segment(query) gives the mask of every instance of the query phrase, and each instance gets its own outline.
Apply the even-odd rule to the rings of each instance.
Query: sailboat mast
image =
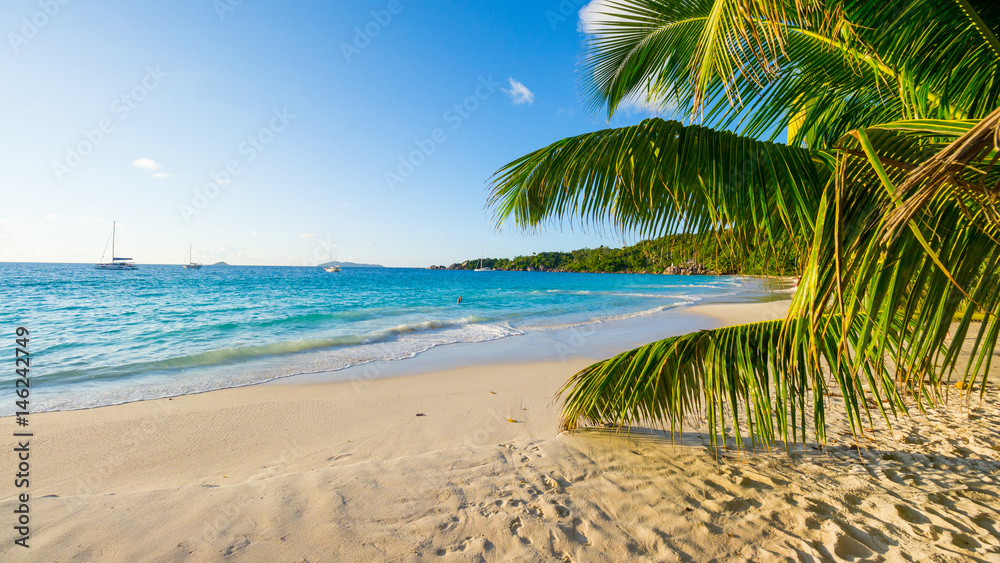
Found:
[[[115,258],[115,243],[116,227],[116,223],[117,222],[113,221],[113,226],[112,247],[112,262],[114,262]]]

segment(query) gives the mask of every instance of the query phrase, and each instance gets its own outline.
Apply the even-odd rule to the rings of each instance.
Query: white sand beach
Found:
[[[88,410],[32,414],[32,532],[29,550],[14,545],[9,525],[0,552],[3,561],[689,561],[1000,561],[1000,396],[995,385],[966,409],[956,392],[949,405],[886,430],[879,423],[859,454],[834,403],[827,450],[808,446],[803,454],[768,453],[711,455],[695,420],[677,445],[661,433],[638,430],[627,436],[603,427],[559,435],[557,391],[569,376],[593,360],[576,356],[563,361],[477,365],[375,380],[261,385]],[[781,316],[786,302],[697,307],[691,310],[732,324]],[[0,512],[10,517],[16,499],[0,498]],[[12,456],[2,456],[2,472],[12,474]]]

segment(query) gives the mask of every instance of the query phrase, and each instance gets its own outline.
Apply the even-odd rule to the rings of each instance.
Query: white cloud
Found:
[[[47,214],[45,217],[45,219],[50,220],[55,219],[56,215],[54,214]]]
[[[510,90],[504,89],[502,90],[510,96],[514,104],[518,105],[525,104],[532,104],[535,97],[533,93],[523,84],[510,77],[509,81],[511,86]]]
[[[606,22],[618,20],[617,14],[624,13],[622,9],[609,5],[609,0],[592,0],[579,11],[578,31],[589,35],[593,35],[599,32]]]
[[[141,158],[136,160],[131,163],[136,167],[151,170],[158,170],[162,166],[150,158]]]
[[[340,203],[339,205],[342,207],[348,207],[352,204],[350,203]]]
[[[301,238],[306,239],[315,239],[319,238],[318,235],[314,234],[303,234],[302,233]]]
[[[650,98],[646,89],[642,88],[639,92],[635,92],[619,103],[616,110],[629,114],[636,114],[644,116],[653,116],[683,120],[684,116],[674,99],[668,99],[661,95],[655,95]],[[623,15],[626,11],[614,5],[614,0],[592,0],[579,11],[579,17],[578,30],[589,35],[598,35],[602,30],[607,29],[608,22],[624,21]]]
[[[628,113],[636,113],[644,115],[683,120],[684,116],[680,114],[680,110],[675,100],[671,99],[658,98],[649,99],[645,93],[640,93],[628,97],[622,100],[618,106],[618,110]]]
[[[152,174],[151,178],[160,179],[169,178],[173,178],[174,176],[173,174],[162,172],[163,173],[158,173]]]

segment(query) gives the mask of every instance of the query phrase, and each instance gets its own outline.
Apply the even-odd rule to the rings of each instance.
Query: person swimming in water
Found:
[[[461,304],[462,302],[462,296],[459,296],[459,297],[457,301],[458,304]]]

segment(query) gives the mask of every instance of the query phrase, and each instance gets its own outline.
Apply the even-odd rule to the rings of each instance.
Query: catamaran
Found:
[[[113,228],[111,240],[112,254],[111,262],[105,263],[104,260],[104,253],[102,253],[101,262],[95,265],[95,269],[102,270],[135,270],[137,269],[136,265],[132,262],[132,258],[115,257],[116,222],[113,222]],[[104,250],[107,251],[107,245]]]
[[[484,268],[482,265],[483,259],[482,255],[484,254],[482,253],[481,252],[481,257],[478,268],[474,269],[475,272],[487,272],[492,271],[492,268],[486,267]]]
[[[341,272],[342,270],[340,266],[334,263],[333,259],[332,248],[330,254],[330,261],[328,266],[324,266],[323,268],[326,272],[331,273]]]
[[[202,266],[202,264],[193,262],[193,253],[191,245],[189,245],[189,263],[182,266],[186,269],[200,269]]]

